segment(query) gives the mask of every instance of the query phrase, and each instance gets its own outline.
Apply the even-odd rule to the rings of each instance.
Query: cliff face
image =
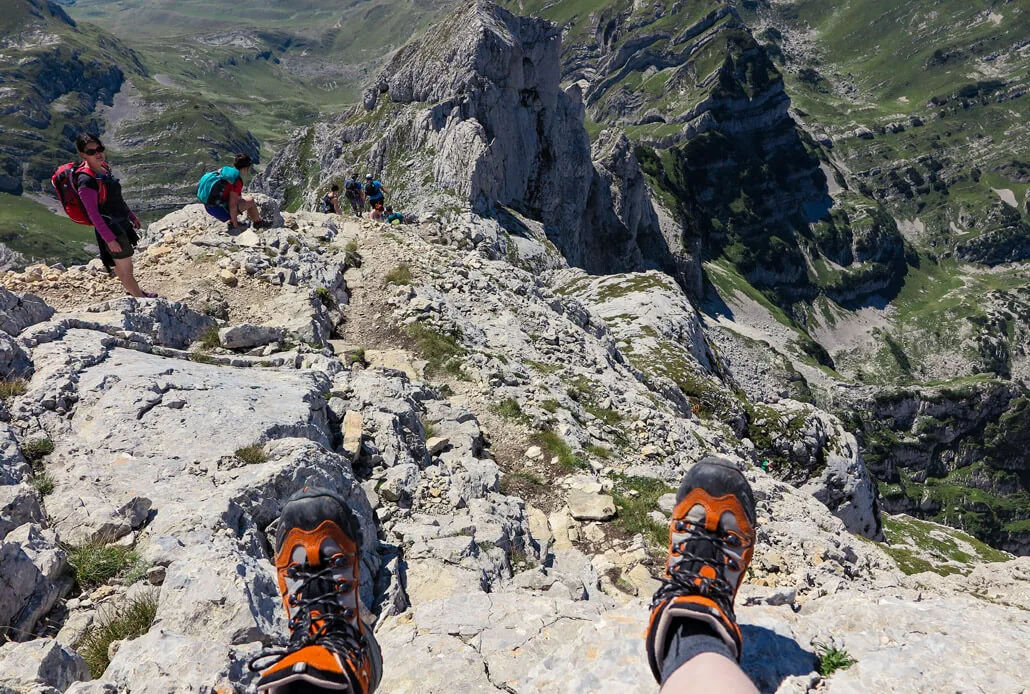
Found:
[[[993,545],[1012,552],[1025,553],[1030,545],[1030,534],[1025,530],[1030,513],[1030,489],[1026,482],[1030,473],[1030,427],[1029,392],[1015,383],[984,379],[971,379],[968,383],[944,387],[915,387],[884,392],[856,405],[855,427],[863,433],[863,444],[870,471],[881,480],[880,491],[883,507],[888,513],[906,513],[959,527]]]
[[[473,3],[460,7],[451,19],[399,51],[365,93],[363,109],[349,113],[335,123],[301,132],[287,150],[271,164],[259,185],[269,192],[285,197],[288,205],[300,205],[300,190],[340,183],[352,167],[376,173],[393,192],[395,202],[423,214],[441,213],[454,206],[488,214],[503,206],[543,223],[547,236],[572,263],[598,272],[639,267],[646,263],[675,268],[663,235],[664,226],[648,199],[640,172],[626,142],[613,135],[592,149],[583,122],[583,106],[578,87],[563,90],[559,84],[560,30],[540,19],[516,17],[493,4]],[[317,159],[319,169],[305,169],[307,159]],[[594,155],[605,160],[598,170],[591,161]]]
[[[4,60],[0,65],[0,81],[3,85],[3,103],[0,113],[0,192],[19,194],[26,188],[35,189],[38,181],[47,180],[58,163],[72,157],[74,135],[83,127],[95,126],[95,112],[99,104],[110,104],[125,80],[126,72],[138,74],[144,71],[135,55],[111,36],[89,26],[79,27],[61,8],[46,0],[15,0],[12,7],[5,8],[5,32],[0,38],[0,52],[18,56],[18,60]],[[43,135],[41,131],[57,134],[57,138]]]
[[[730,260],[752,285],[771,291],[785,303],[825,295],[839,302],[858,302],[897,284],[905,272],[903,243],[895,225],[872,198],[842,190],[823,150],[794,121],[781,74],[731,4],[718,2],[637,4],[597,4],[593,11],[566,18],[567,33],[563,55],[563,78],[583,86],[588,117],[600,127],[616,126],[624,130],[633,142],[656,197],[682,227],[671,247],[675,252]],[[867,218],[877,217],[876,239],[869,239]]]

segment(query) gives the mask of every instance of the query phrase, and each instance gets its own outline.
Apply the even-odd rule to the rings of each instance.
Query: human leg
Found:
[[[241,197],[238,204],[240,212],[246,212],[251,221],[256,223],[261,221],[260,211],[256,202],[251,197]]]
[[[131,256],[122,258],[115,257],[114,262],[114,272],[127,292],[134,297],[143,297],[144,294],[134,277],[132,260]]]
[[[371,694],[378,685],[382,670],[381,653],[370,630],[361,620],[359,600],[361,531],[357,518],[341,498],[326,489],[307,487],[292,496],[283,508],[277,533],[275,562],[280,590],[289,619],[290,639],[286,647],[266,651],[250,662],[250,669],[263,671],[256,687],[262,694],[285,694],[296,691],[347,691],[351,694]]]
[[[652,600],[652,611],[647,636],[647,649],[652,673],[662,685],[662,693],[753,694],[758,691],[737,664],[741,654],[742,636],[732,608],[735,596],[752,556],[755,539],[755,515],[753,494],[743,474],[730,461],[708,456],[684,475],[670,525],[670,545],[665,575]]]

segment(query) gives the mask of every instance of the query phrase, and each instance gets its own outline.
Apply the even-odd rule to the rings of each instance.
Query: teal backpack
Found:
[[[218,171],[212,171],[203,175],[198,183],[197,196],[198,200],[205,205],[214,206],[221,205],[225,188],[236,181],[240,175],[238,170],[227,165]]]

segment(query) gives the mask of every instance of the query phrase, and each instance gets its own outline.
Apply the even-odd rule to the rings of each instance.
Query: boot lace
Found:
[[[723,576],[724,569],[739,570],[739,561],[730,553],[728,548],[739,549],[744,544],[739,536],[731,532],[711,531],[701,525],[682,520],[676,522],[675,529],[677,533],[686,533],[686,537],[670,546],[671,555],[681,558],[669,568],[669,577],[660,578],[662,585],[654,594],[651,605],[652,610],[661,603],[673,597],[688,595],[699,595],[712,599],[726,615],[735,621],[733,608],[734,588]],[[714,569],[715,577],[701,575],[700,570],[704,565]],[[693,542],[693,548],[710,547],[711,551],[699,554],[688,549]]]
[[[288,624],[291,634],[286,646],[276,646],[266,649],[250,660],[248,666],[251,671],[256,672],[269,668],[283,658],[307,646],[320,645],[340,655],[349,654],[359,659],[365,656],[364,640],[358,628],[352,621],[356,616],[353,609],[341,606],[337,599],[340,592],[353,589],[353,582],[347,579],[335,580],[332,575],[333,571],[347,567],[347,557],[337,555],[322,568],[294,565],[288,569],[288,577],[300,580],[297,589],[289,595],[288,602],[297,609]]]

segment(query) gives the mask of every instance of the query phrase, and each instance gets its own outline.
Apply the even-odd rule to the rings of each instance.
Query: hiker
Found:
[[[324,195],[321,200],[321,212],[326,213],[330,213],[341,214],[338,204],[339,194],[338,196],[339,184],[333,184],[329,192]]]
[[[90,223],[94,227],[102,262],[107,271],[116,275],[127,293],[137,298],[156,298],[157,293],[143,291],[134,276],[132,257],[139,238],[136,232],[141,228],[141,222],[124,201],[119,180],[113,176],[106,160],[105,147],[97,136],[82,132],[76,139],[76,148],[83,162],[74,171],[74,186]]]
[[[399,225],[404,223],[404,214],[394,211],[392,207],[388,206],[385,209],[385,223],[393,225]]]
[[[350,204],[353,212],[356,217],[360,217],[364,212],[364,207],[365,199],[361,184],[358,179],[358,172],[352,171],[349,178],[345,181],[344,187],[345,193],[345,197]]]
[[[382,203],[378,203],[373,206],[369,216],[372,221],[382,222],[384,219],[384,209]]]
[[[198,198],[203,202],[208,213],[220,221],[226,222],[229,230],[242,228],[237,217],[244,211],[251,220],[253,228],[257,229],[270,227],[272,223],[262,220],[258,206],[252,197],[242,195],[244,185],[243,175],[250,172],[252,165],[251,157],[244,153],[239,153],[235,157],[233,166],[222,167],[219,171],[206,173],[198,188]]]
[[[389,194],[390,191],[378,180],[374,179],[372,174],[367,174],[364,189],[364,194],[366,202],[373,207],[378,204],[385,204],[385,194]]]
[[[665,575],[652,600],[646,643],[648,662],[664,694],[759,694],[739,665],[742,637],[732,609],[736,594],[752,558],[756,536],[755,496],[743,474],[728,460],[709,456],[690,469],[681,482],[672,516]],[[290,637],[286,647],[272,647],[250,661],[250,670],[261,673],[255,688],[261,694],[287,694],[300,691],[372,694],[382,678],[382,654],[371,630],[360,617],[359,600],[361,530],[358,519],[341,497],[325,488],[305,487],[285,503],[276,533],[275,562],[281,596],[289,619]]]

